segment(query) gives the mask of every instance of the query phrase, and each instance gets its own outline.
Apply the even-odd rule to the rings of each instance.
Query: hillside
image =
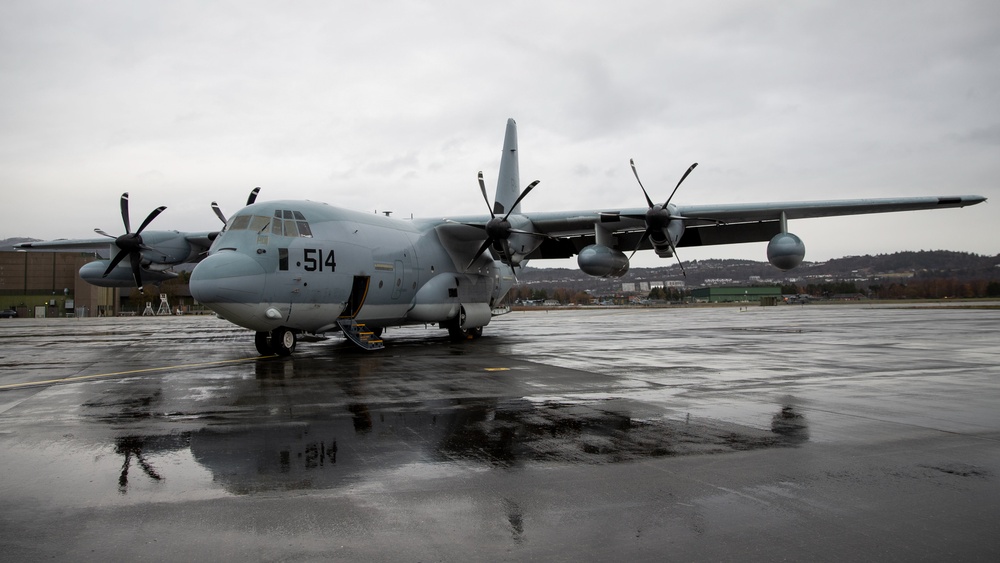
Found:
[[[546,289],[559,287],[575,291],[587,290],[598,293],[609,293],[621,290],[622,283],[656,282],[683,282],[686,287],[713,285],[796,284],[802,286],[814,283],[845,281],[857,282],[861,285],[877,284],[887,281],[918,279],[950,279],[960,281],[982,280],[989,281],[1000,281],[1000,256],[985,256],[968,253],[948,251],[909,251],[890,254],[850,256],[823,262],[804,262],[797,268],[785,273],[762,261],[716,259],[685,262],[686,278],[676,263],[660,268],[634,268],[621,278],[615,279],[594,278],[574,269],[556,269],[528,267],[518,273],[518,278],[522,285],[535,286]]]
[[[0,240],[0,251],[14,251],[14,245],[23,243],[28,242],[37,242],[38,239],[18,237],[14,237],[16,238],[11,238]]]

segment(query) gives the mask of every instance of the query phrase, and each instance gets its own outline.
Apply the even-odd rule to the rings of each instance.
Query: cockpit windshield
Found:
[[[259,234],[269,232],[277,236],[300,237],[312,237],[312,232],[307,221],[301,212],[289,210],[276,210],[273,217],[257,215],[236,215],[230,222],[226,229],[228,231],[251,230]]]

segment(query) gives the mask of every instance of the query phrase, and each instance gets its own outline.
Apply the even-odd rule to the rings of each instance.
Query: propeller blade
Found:
[[[219,219],[225,224],[228,222],[227,219],[223,213],[216,201],[211,202],[211,206],[213,210]]]
[[[121,213],[126,233],[130,233],[129,206],[129,196],[128,192],[124,192],[121,197],[120,202]]]
[[[105,271],[102,277],[107,277],[116,266],[129,254],[128,250],[123,250],[119,251],[111,261],[108,267]]]
[[[648,208],[653,208],[654,205],[648,194],[645,189],[638,175],[636,167],[633,159],[630,159],[630,165],[632,169],[633,173],[643,192],[648,204]]]
[[[479,249],[469,264],[466,268],[467,271],[483,253],[491,246],[493,242],[493,238],[488,238]]]
[[[662,207],[667,207],[669,203],[681,184],[688,176],[699,163],[695,162],[689,167],[678,182],[674,189]]]
[[[686,278],[686,272],[681,261],[677,252],[676,248],[671,240],[669,234],[666,238],[669,246],[670,246],[672,253],[677,260],[678,264],[682,271],[682,275]]]
[[[482,194],[487,205],[492,218],[495,218],[493,207],[490,203],[484,182],[483,172],[479,170],[478,177],[478,183]]]
[[[248,197],[246,205],[248,206],[253,204],[255,202],[261,188],[256,186],[250,193]]]
[[[106,237],[114,239],[117,238],[107,233],[101,229],[99,228],[95,228],[94,231],[95,232]]]
[[[523,192],[519,196],[515,201],[503,219],[506,221],[513,211],[524,198],[530,193],[532,189],[540,183],[540,180],[535,180],[527,186]]]
[[[164,206],[160,206],[152,211],[143,222],[135,234],[140,234],[149,224],[155,218],[167,208]]]
[[[130,255],[131,267],[134,280],[139,291],[142,292],[143,287],[141,277],[141,255],[137,252],[132,252]]]
[[[517,276],[516,277],[515,266],[511,262],[512,253],[510,247],[508,239],[502,240],[502,244],[507,261],[511,268],[511,271],[515,281],[515,283],[518,283]]]
[[[651,233],[649,229],[646,229],[643,233],[638,242],[635,248],[632,253],[629,257],[630,262],[632,258],[642,245],[647,236],[649,236]]]

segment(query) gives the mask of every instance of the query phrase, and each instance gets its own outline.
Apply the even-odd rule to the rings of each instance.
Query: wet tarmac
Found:
[[[421,327],[388,330],[383,352],[363,353],[336,335],[321,343],[302,343],[293,358],[257,358],[250,333],[211,317],[34,320],[0,319],[0,552],[5,560],[239,560],[243,561],[746,560],[1000,561],[1000,309],[809,306],[747,308],[517,312],[494,319],[481,339],[453,345],[441,331]]]

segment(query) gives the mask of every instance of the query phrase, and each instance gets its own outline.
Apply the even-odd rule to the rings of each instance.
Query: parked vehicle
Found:
[[[0,310],[0,318],[14,318],[18,317],[17,311],[13,309],[6,309],[4,310]]]

